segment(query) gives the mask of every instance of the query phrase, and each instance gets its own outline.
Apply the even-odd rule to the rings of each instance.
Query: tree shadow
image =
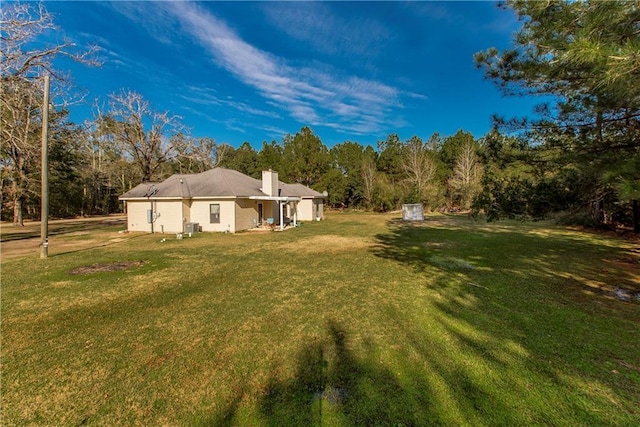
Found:
[[[449,336],[450,344],[489,368],[489,372],[500,373],[510,365],[526,360],[532,367],[527,373],[535,380],[552,386],[556,393],[561,390],[586,396],[590,399],[603,399],[601,394],[580,388],[589,382],[607,388],[623,403],[618,408],[630,419],[638,420],[638,412],[629,404],[638,394],[628,391],[637,387],[637,344],[640,315],[638,303],[617,300],[609,290],[619,286],[640,293],[638,268],[621,268],[609,262],[630,258],[638,262],[633,250],[610,246],[603,242],[565,233],[542,233],[534,227],[524,228],[479,226],[471,222],[428,220],[418,225],[397,220],[388,221],[388,231],[375,236],[377,244],[372,250],[375,256],[411,267],[416,273],[429,276],[426,285],[438,295],[429,302],[438,310],[430,319]],[[432,357],[435,351],[446,352],[447,348],[434,349],[435,342],[425,343],[420,330],[405,327],[407,340],[423,360],[429,360],[447,382],[459,388],[459,395],[468,396],[473,405],[468,412],[500,413],[502,418],[494,422],[519,425],[538,418],[542,424],[550,421],[540,417],[553,406],[544,401],[528,399],[534,407],[526,409],[530,418],[524,418],[485,391],[480,384],[454,370],[448,370],[440,359]],[[603,412],[586,410],[577,398],[558,401],[557,408],[588,425],[610,424]],[[499,378],[516,393],[528,394],[531,384],[524,387],[517,380]],[[602,370],[603,366],[610,366],[613,376]],[[510,353],[511,348],[519,348],[521,352]],[[454,360],[453,364],[460,365],[463,360]],[[469,402],[462,398],[461,406]],[[557,420],[562,415],[552,414]]]
[[[526,229],[522,231],[500,226],[478,226],[473,222],[454,218],[455,223],[444,224],[440,218],[428,218],[422,223],[405,222],[399,219],[387,221],[388,232],[377,234],[375,238],[377,244],[372,250],[374,255],[410,266],[418,273],[430,272],[453,273],[473,278],[481,271],[503,272],[519,279],[562,282],[562,286],[556,287],[556,291],[575,295],[577,289],[583,295],[613,297],[615,288],[625,289],[632,295],[640,293],[640,259],[638,251],[610,247],[587,240],[559,234],[541,235]],[[605,268],[592,262],[593,256],[604,261]],[[495,253],[504,255],[504,262],[496,262]]]
[[[423,378],[416,377],[412,388],[408,389],[400,383],[392,371],[380,365],[373,357],[359,357],[349,348],[347,332],[338,323],[329,320],[327,327],[329,338],[324,342],[316,340],[305,344],[298,355],[295,376],[282,382],[273,375],[258,407],[268,426],[331,424],[336,421],[348,425],[424,425],[429,409],[429,398],[430,388]]]
[[[349,348],[348,335],[340,325],[330,320],[327,325],[328,337],[324,340],[313,338],[304,344],[298,353],[294,374],[286,379],[279,379],[274,370],[265,388],[258,396],[257,408],[263,425],[272,426],[362,425],[375,426],[401,426],[442,425],[442,420],[431,408],[431,388],[422,376],[416,375],[409,386],[401,384],[394,372],[377,362],[373,355],[361,357]],[[221,412],[198,425],[217,426],[239,425],[237,417],[245,392],[238,392]]]

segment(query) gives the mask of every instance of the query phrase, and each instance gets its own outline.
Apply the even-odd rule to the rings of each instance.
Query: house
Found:
[[[297,221],[312,221],[323,217],[324,195],[301,184],[287,184],[278,180],[278,173],[274,171],[263,171],[261,180],[255,179],[234,170],[219,167],[197,174],[175,174],[161,183],[142,183],[118,198],[126,203],[128,231],[179,233],[186,232],[194,227],[195,222],[202,231],[221,232],[235,232],[252,228],[266,223],[278,225],[281,230],[287,222],[295,225]]]

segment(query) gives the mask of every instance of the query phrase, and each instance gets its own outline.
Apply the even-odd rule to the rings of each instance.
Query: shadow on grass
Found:
[[[258,407],[264,425],[273,426],[359,425],[394,425],[403,426],[424,425],[430,414],[430,386],[421,378],[416,376],[410,389],[402,385],[392,371],[379,364],[373,357],[358,357],[349,347],[347,334],[340,324],[330,321],[327,326],[328,338],[325,342],[313,340],[304,344],[297,357],[295,373],[292,378],[282,381],[272,375],[265,390],[258,397]],[[204,424],[212,426],[237,425],[234,417],[242,397],[239,393],[219,415]],[[433,416],[431,424],[438,424],[437,416]]]
[[[371,426],[428,426],[451,425],[527,425],[532,419],[531,412],[535,412],[541,424],[554,422],[544,418],[546,408],[530,408],[524,412],[495,397],[497,392],[481,378],[474,378],[457,358],[442,357],[443,348],[436,344],[426,342],[415,330],[409,330],[402,340],[420,359],[406,358],[402,366],[397,367],[401,374],[380,363],[372,353],[363,355],[350,349],[348,333],[338,323],[328,322],[329,339],[324,343],[314,339],[304,344],[297,357],[295,373],[290,379],[280,380],[273,375],[264,391],[256,397],[262,425],[281,426],[356,425]],[[218,415],[199,425],[216,426],[241,425],[236,417],[246,393],[238,392]],[[464,345],[470,356],[487,351],[477,345]],[[521,386],[514,386],[510,392],[515,394],[526,392]],[[424,365],[430,366],[431,376],[425,376]],[[604,421],[596,416],[590,419],[597,425]]]
[[[416,425],[429,409],[429,389],[426,383],[417,378],[420,383],[413,392],[405,389],[390,370],[380,365],[371,358],[359,358],[348,347],[348,337],[343,327],[331,321],[328,325],[330,341],[324,344],[319,342],[307,344],[299,354],[296,374],[292,379],[282,382],[272,379],[260,404],[260,408],[267,425],[277,426],[284,425],[322,425],[323,419],[328,422],[340,420],[349,425]]]
[[[426,343],[419,330],[406,326],[408,341],[424,360],[430,361],[449,384],[457,384],[473,404],[472,411],[503,414],[497,423],[519,424],[536,420],[541,423],[563,419],[564,414],[550,414],[546,420],[543,415],[550,408],[565,411],[568,418],[590,425],[610,424],[598,405],[610,404],[598,390],[599,386],[609,388],[624,419],[640,421],[640,417],[632,402],[639,398],[637,372],[640,368],[637,356],[639,305],[635,302],[622,302],[611,296],[611,289],[622,287],[638,293],[638,269],[611,265],[610,260],[628,260],[637,263],[630,251],[601,241],[563,233],[541,232],[534,226],[522,228],[498,226],[494,228],[456,220],[427,219],[423,224],[413,224],[394,219],[388,223],[388,232],[376,235],[377,245],[373,250],[375,256],[409,266],[417,273],[428,276],[427,285],[439,296],[430,301],[439,312],[434,319],[463,353],[490,368],[490,372],[499,373],[512,364],[526,360],[532,367],[529,380],[549,385],[558,400],[557,408],[543,401],[530,400],[529,418],[519,419],[513,408],[500,408],[501,403],[468,378],[449,371],[434,357],[433,342]],[[511,380],[506,386],[517,392],[528,393],[528,388]],[[589,404],[596,410],[588,410],[580,399],[594,400]],[[583,388],[585,384],[601,384],[592,390]],[[508,353],[510,347],[521,348],[521,353]],[[454,359],[455,366],[465,361]],[[449,351],[443,346],[441,352]]]
[[[126,224],[126,218],[112,218],[99,221],[94,220],[82,221],[82,220],[59,223],[50,223],[48,231],[49,236],[55,236],[78,232],[100,229],[107,227],[121,227]],[[0,237],[0,241],[3,242],[26,240],[40,237],[40,227],[34,229],[30,231],[26,231],[20,228],[11,228],[14,226],[4,226]]]
[[[562,291],[564,287],[596,296],[621,288],[634,292],[640,292],[638,281],[640,277],[640,259],[632,251],[606,246],[597,242],[568,236],[560,233],[537,234],[530,229],[519,230],[515,227],[491,226],[479,226],[474,222],[457,218],[448,220],[452,222],[444,226],[440,218],[428,218],[424,222],[415,224],[399,220],[388,221],[389,232],[376,235],[377,244],[373,251],[376,256],[411,266],[418,273],[431,272],[457,273],[468,276],[481,276],[480,272],[503,273],[509,275],[512,281],[517,280],[525,282],[538,281],[547,283],[551,280],[563,284],[554,291]]]

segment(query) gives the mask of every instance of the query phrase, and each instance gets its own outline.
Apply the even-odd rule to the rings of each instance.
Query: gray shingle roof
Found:
[[[144,183],[137,186],[120,196],[121,200],[140,198],[176,198],[215,197],[234,196],[239,197],[266,196],[261,190],[262,182],[237,171],[218,167],[198,174],[176,174],[159,183]],[[301,184],[286,184],[279,181],[280,196],[292,197],[323,197],[323,195]]]
[[[298,183],[294,184],[287,184],[280,181],[279,183],[279,187],[282,196],[293,197],[316,197],[320,198],[324,197],[322,194],[310,188]]]

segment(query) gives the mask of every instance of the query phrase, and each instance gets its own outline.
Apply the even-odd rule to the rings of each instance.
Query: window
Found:
[[[210,204],[210,223],[220,223],[220,204]]]

